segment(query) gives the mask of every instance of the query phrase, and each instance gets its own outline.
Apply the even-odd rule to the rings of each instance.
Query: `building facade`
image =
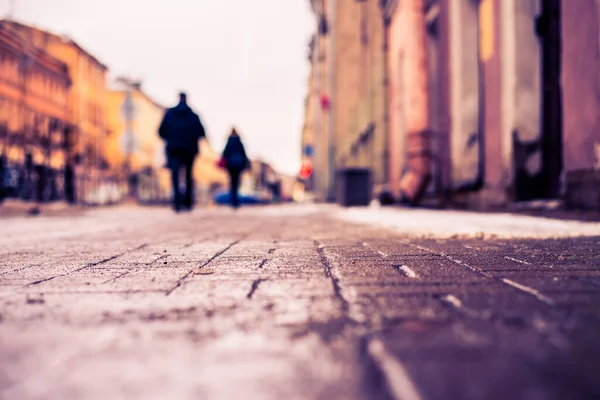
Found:
[[[448,98],[443,100],[449,104],[451,162],[443,167],[451,172],[451,180],[446,189],[452,192],[465,192],[454,199],[475,207],[505,206],[510,203],[537,200],[560,199],[570,206],[600,208],[596,147],[599,142],[600,88],[600,4],[595,0],[572,2],[561,0],[492,0],[468,1],[446,0],[439,2],[447,17],[446,31],[441,33],[449,38],[447,51],[449,62]],[[466,164],[461,157],[472,143],[478,150]],[[473,47],[472,36],[477,39],[477,57],[470,51]],[[477,27],[476,36],[470,30],[473,25]],[[476,132],[472,141],[470,131]]]
[[[72,84],[68,96],[69,122],[74,128],[76,140],[72,156],[75,167],[77,200],[83,203],[91,204],[103,202],[105,189],[103,182],[108,165],[103,156],[107,131],[106,113],[107,93],[106,76],[108,68],[95,57],[70,38],[58,35],[39,28],[12,21],[2,21],[35,47],[44,51],[65,63],[68,67]]]
[[[47,52],[34,46],[5,23],[0,21],[0,197],[11,196],[27,200],[48,201],[70,197],[69,189],[72,185],[67,167],[70,153],[73,146],[69,116],[68,101],[71,86],[71,82],[67,65]]]
[[[208,142],[202,141],[200,144],[200,154],[194,165],[194,174],[196,185],[196,196],[199,204],[208,204],[212,203],[214,195],[220,190],[228,187],[229,182],[227,172],[217,166],[222,154],[215,152]]]
[[[563,152],[564,162],[564,171],[561,175],[565,199],[570,206],[600,209],[600,2],[596,0],[585,0],[578,2],[578,7],[573,7],[573,3],[564,0],[560,2],[561,10],[561,22],[560,31],[562,42],[562,52],[560,82],[563,88],[562,95],[563,119],[562,127],[565,144]]]
[[[346,51],[338,51],[336,70],[345,69],[349,76],[346,82],[341,80],[336,83],[338,100],[336,104],[336,110],[346,102],[350,103],[344,112],[338,112],[336,157],[338,168],[353,167],[371,167],[372,179],[377,191],[385,189],[388,181],[387,127],[385,102],[386,98],[386,68],[384,48],[384,24],[377,1],[352,2],[344,7],[344,1],[338,1],[340,21],[348,21],[343,32],[339,32],[339,40]],[[344,8],[350,13],[345,16]]]
[[[109,168],[108,176],[118,189],[114,201],[118,201],[125,197],[131,189],[131,196],[143,202],[162,202],[168,200],[171,192],[170,181],[170,175],[166,169],[166,160],[164,144],[157,134],[165,109],[142,90],[141,83],[127,78],[119,78],[110,85],[107,95],[107,120],[109,131],[105,144],[104,152]]]
[[[311,44],[310,58],[312,74],[311,85],[309,89],[309,104],[313,105],[310,119],[306,124],[311,124],[314,137],[313,161],[312,168],[314,191],[317,199],[323,201],[332,200],[334,191],[333,187],[334,181],[334,153],[332,132],[331,99],[331,50],[330,29],[331,21],[327,18],[331,10],[331,0],[310,0],[311,6],[315,19],[316,31]]]
[[[384,25],[377,1],[360,1],[312,0],[311,5],[318,27],[310,46],[311,74],[306,126],[313,126],[311,132],[314,136],[313,175],[314,188],[319,199],[333,201],[335,190],[335,177],[339,169],[351,167],[371,167],[373,182],[380,187],[386,187],[388,179],[387,114],[385,84],[385,54],[381,51],[384,45]]]
[[[314,119],[314,115],[318,106],[316,97],[313,93],[314,89],[315,70],[311,68],[307,84],[308,92],[305,98],[304,105],[304,122],[301,135],[301,147],[302,151],[301,158],[302,167],[299,176],[302,182],[304,189],[311,192],[315,191],[315,176],[312,172],[315,162],[314,152],[316,136]],[[314,35],[309,45],[308,60],[312,64],[315,42]]]
[[[327,88],[327,111],[320,110],[312,117],[315,128],[315,174],[331,177],[323,172],[348,165],[368,166],[377,182],[396,199],[417,204],[424,200],[439,204],[460,204],[472,207],[504,207],[514,202],[557,199],[576,207],[600,207],[599,161],[600,157],[600,6],[597,0],[384,0],[340,1],[311,1],[317,18],[316,53],[311,61],[314,74],[313,96],[321,96]],[[326,192],[334,186],[334,180],[315,177],[317,191]],[[365,126],[376,126],[373,140]],[[378,75],[380,60],[384,65],[381,80]],[[325,25],[327,37],[321,34]]]

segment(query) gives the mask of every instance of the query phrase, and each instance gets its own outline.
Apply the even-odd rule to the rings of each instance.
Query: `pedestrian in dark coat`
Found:
[[[167,110],[161,123],[159,129],[159,135],[166,143],[167,164],[172,173],[173,197],[173,207],[177,213],[182,207],[188,210],[192,209],[194,200],[193,183],[193,167],[194,161],[199,152],[198,140],[206,137],[204,128],[199,117],[187,104],[187,97],[185,93],[180,93],[180,99],[178,105]],[[185,169],[186,179],[186,187],[184,193],[180,192],[179,175],[182,168]]]
[[[231,203],[234,208],[239,207],[239,197],[238,193],[240,184],[240,178],[244,170],[248,168],[250,164],[243,144],[240,137],[235,128],[233,128],[222,155],[224,165],[228,172],[230,177]]]

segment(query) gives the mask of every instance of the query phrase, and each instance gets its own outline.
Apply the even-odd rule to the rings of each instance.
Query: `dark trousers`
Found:
[[[75,176],[73,168],[71,165],[66,165],[64,173],[64,185],[65,197],[67,201],[71,204],[75,203],[76,199],[75,194]]]
[[[240,183],[240,179],[242,171],[238,170],[230,169],[228,170],[230,177],[230,187],[231,203],[233,207],[238,207],[240,203],[238,194]]]
[[[0,202],[4,201],[5,195],[4,187],[5,177],[5,158],[4,156],[0,156]]]
[[[173,196],[173,205],[176,210],[179,210],[182,206],[186,208],[191,209],[193,205],[194,193],[193,168],[195,154],[184,152],[170,151],[167,153],[168,157],[168,164],[172,174]],[[183,168],[185,171],[185,184],[186,184],[184,192],[182,194],[180,187],[180,173]]]

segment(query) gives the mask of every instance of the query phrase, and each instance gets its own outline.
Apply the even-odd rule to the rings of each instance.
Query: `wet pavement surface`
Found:
[[[0,254],[0,398],[7,399],[473,399],[600,399],[600,237],[549,239],[499,239],[415,237],[335,218],[330,208],[271,208],[198,210],[188,214],[173,215],[166,209],[120,208],[97,210],[73,216],[1,219]]]

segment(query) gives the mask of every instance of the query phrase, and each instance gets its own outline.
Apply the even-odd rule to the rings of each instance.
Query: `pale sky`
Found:
[[[220,153],[230,126],[235,125],[241,133],[251,156],[265,159],[282,172],[296,174],[299,168],[300,142],[308,74],[307,47],[315,23],[307,0],[0,0],[0,16],[5,17],[10,8],[11,1],[15,3],[14,19],[70,36],[109,67],[112,75],[126,74],[142,79],[144,91],[167,108],[175,104],[179,90],[187,91],[190,103],[202,117],[213,149]]]

